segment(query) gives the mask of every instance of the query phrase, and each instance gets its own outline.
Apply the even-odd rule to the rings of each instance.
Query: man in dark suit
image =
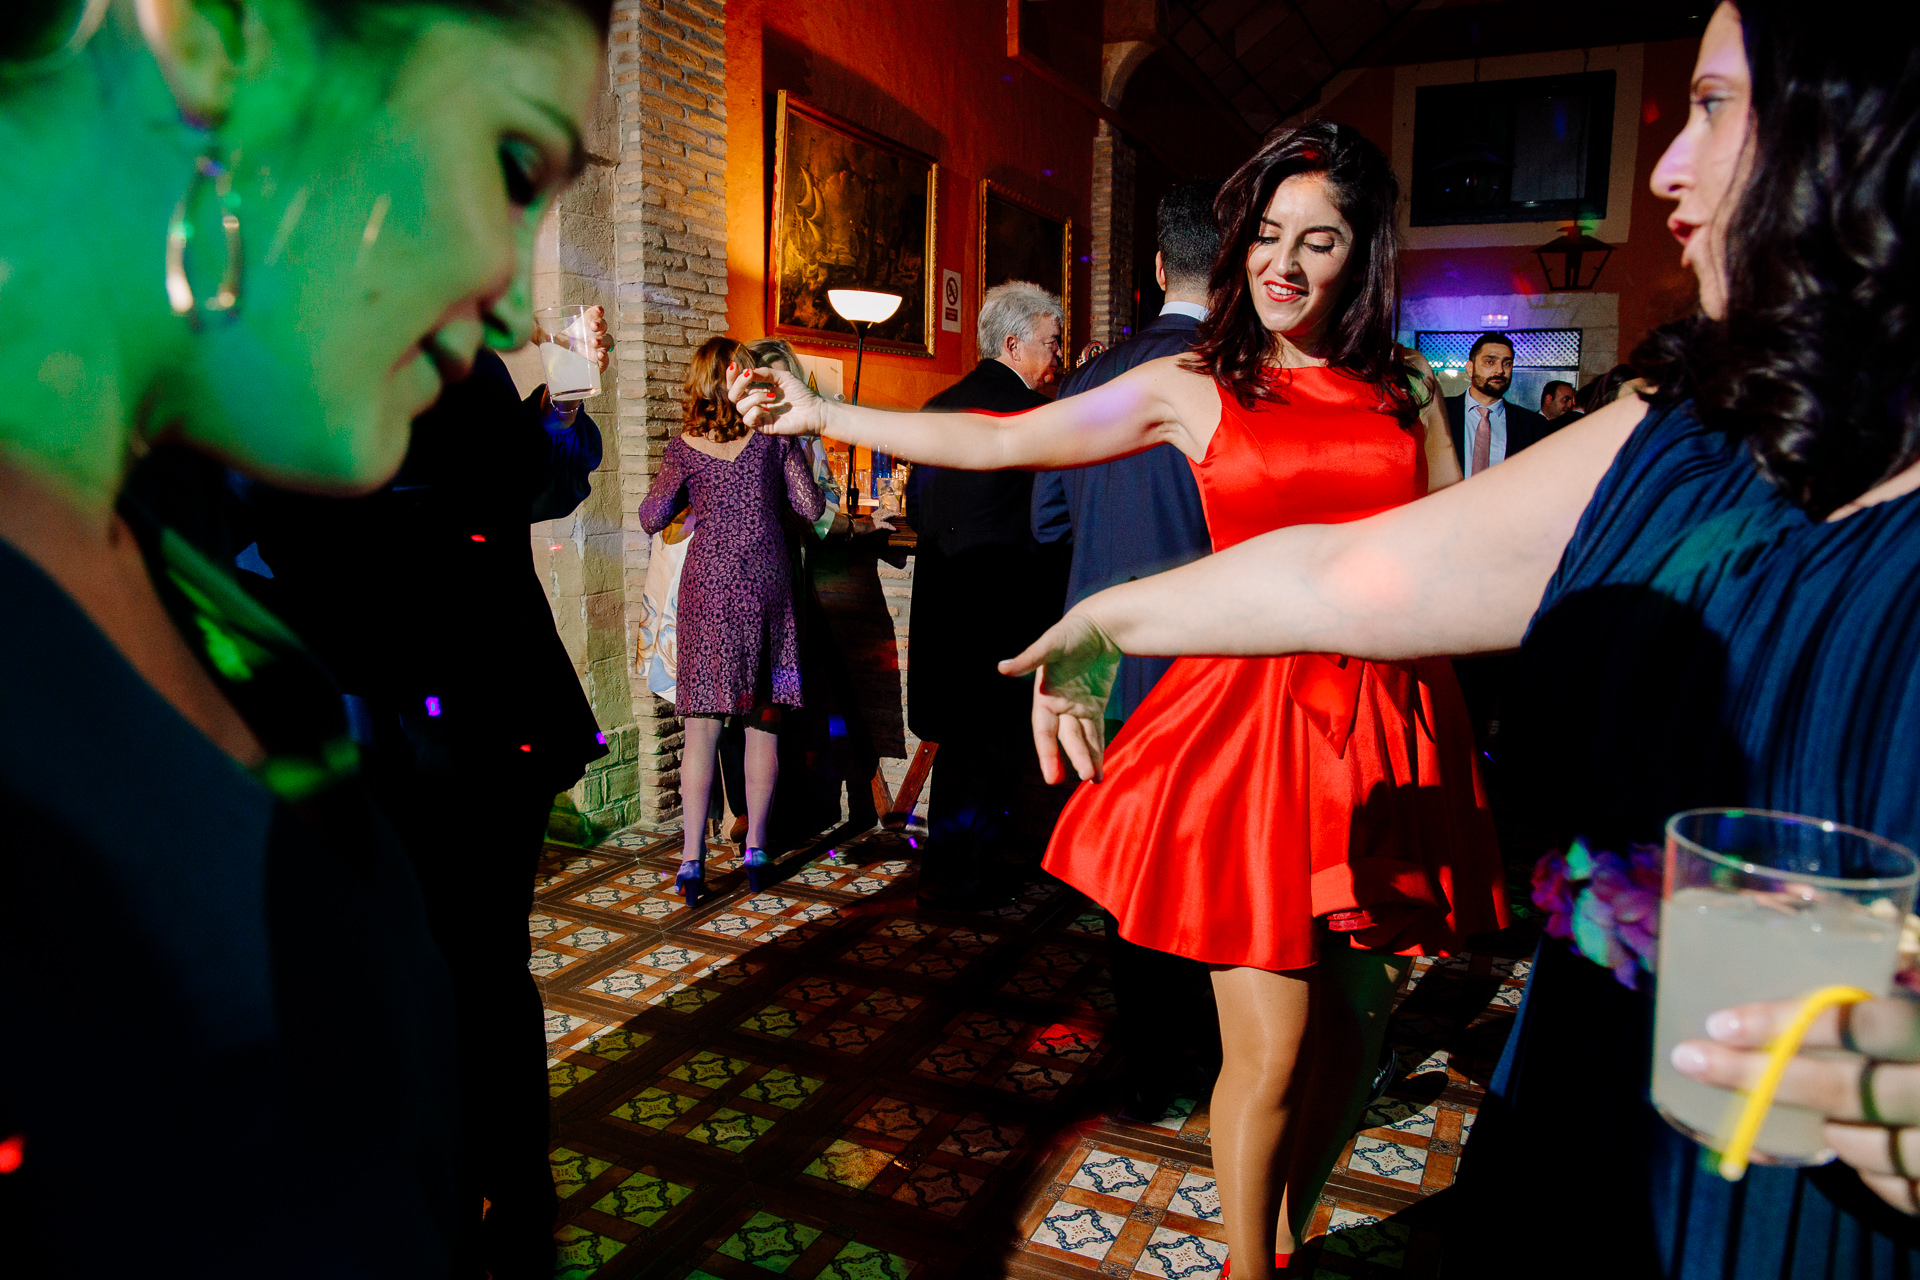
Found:
[[[367,775],[418,873],[431,927],[453,975],[459,1079],[463,1150],[460,1182],[462,1230],[455,1276],[504,1280],[552,1275],[557,1202],[548,1161],[549,1105],[543,1004],[528,966],[528,917],[551,804],[606,749],[534,568],[528,524],[567,515],[585,499],[602,451],[598,428],[577,404],[552,404],[543,387],[523,402],[502,360],[483,349],[472,372],[415,422],[409,452],[393,483],[370,496],[344,501],[255,490],[258,559],[241,565],[270,573],[257,590],[336,674],[368,737]]]
[[[1212,550],[1191,463],[1174,445],[1161,445],[1126,458],[1068,471],[1044,472],[1033,483],[1033,532],[1043,543],[1070,539],[1072,551],[1067,607],[1105,588],[1192,562]],[[1184,1061],[1182,1056],[1217,1042],[1205,965],[1127,942],[1118,935],[1115,918],[1105,914],[1116,1001],[1116,1036],[1123,1051],[1124,1113],[1147,1124],[1160,1119],[1172,1097],[1205,1066]],[[1193,181],[1175,186],[1158,204],[1156,277],[1167,298],[1158,317],[1139,333],[1078,368],[1062,385],[1062,397],[1092,389],[1149,360],[1183,354],[1194,346],[1208,306],[1208,276],[1220,242],[1212,208],[1219,181]],[[1127,657],[1122,660],[1107,708],[1109,741],[1164,674],[1172,659]]]
[[[1068,608],[1102,589],[1189,563],[1211,551],[1199,494],[1189,461],[1175,446],[1161,445],[1123,459],[1072,470],[1041,473],[1033,482],[1032,531],[1040,542],[1071,541],[1072,555],[1066,602]],[[1186,353],[1196,342],[1198,323],[1206,314],[1208,275],[1220,241],[1211,210],[1218,181],[1199,181],[1177,185],[1158,205],[1156,277],[1167,297],[1157,318],[1135,335],[1073,371],[1060,388],[1062,398],[1092,389],[1149,360]],[[1108,705],[1109,739],[1166,671],[1171,658],[1123,658]]]
[[[1552,380],[1543,385],[1541,396],[1541,416],[1557,429],[1584,416],[1576,407],[1577,397],[1575,389],[1569,382],[1562,380]]]
[[[1492,331],[1479,336],[1469,351],[1469,389],[1460,395],[1445,398],[1451,440],[1465,476],[1470,477],[1510,457],[1549,435],[1557,428],[1538,413],[1503,399],[1511,383],[1515,347],[1508,335]]]
[[[1571,420],[1564,416],[1554,421],[1503,398],[1511,383],[1515,346],[1504,333],[1490,332],[1478,336],[1469,352],[1469,390],[1445,400],[1452,443],[1465,475],[1469,478],[1536,443]],[[1456,659],[1455,666],[1479,746],[1486,759],[1496,763],[1502,698],[1511,663],[1503,655]],[[1488,784],[1498,787],[1494,769],[1488,769]]]
[[[920,739],[940,744],[930,776],[929,839],[921,852],[921,905],[966,910],[1006,896],[993,874],[991,854],[1002,833],[1024,762],[1032,753],[1029,723],[1030,681],[999,676],[996,662],[1020,651],[1061,615],[1064,584],[1062,557],[1034,541],[1029,523],[1033,475],[1023,472],[973,472],[920,465],[910,478],[906,515],[919,540],[908,632],[908,724]],[[1059,299],[1029,282],[1008,282],[989,290],[978,318],[979,365],[955,385],[928,401],[927,408],[1015,413],[1043,405],[1060,372],[1063,314]]]

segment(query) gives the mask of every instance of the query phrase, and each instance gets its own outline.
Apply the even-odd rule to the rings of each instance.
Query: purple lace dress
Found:
[[[696,520],[678,591],[676,715],[739,715],[768,704],[801,705],[801,683],[791,564],[781,510],[783,502],[806,523],[818,519],[825,504],[800,439],[756,434],[736,457],[728,461],[702,453],[678,437],[667,444],[661,468],[639,509],[640,523],[649,534],[660,531],[683,505],[690,503]]]

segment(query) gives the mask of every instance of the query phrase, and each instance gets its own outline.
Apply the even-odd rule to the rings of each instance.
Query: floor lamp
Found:
[[[830,289],[827,294],[829,305],[838,315],[853,325],[857,334],[856,365],[851,402],[857,405],[864,350],[865,332],[874,324],[885,321],[894,315],[903,301],[902,295],[888,292],[851,289]],[[850,450],[848,469],[850,481],[854,475]],[[878,458],[875,462],[875,483],[877,487]],[[854,510],[859,509],[856,498]]]
[[[855,327],[857,338],[856,371],[851,402],[857,404],[861,369],[864,351],[864,336],[868,328],[893,316],[903,302],[903,296],[895,293],[850,289],[830,289],[827,295],[829,304],[836,313]]]

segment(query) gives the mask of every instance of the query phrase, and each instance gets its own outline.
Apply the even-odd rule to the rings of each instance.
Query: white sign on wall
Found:
[[[800,358],[806,375],[812,378],[818,393],[828,400],[844,400],[843,364],[841,360],[827,357],[801,355]]]
[[[962,295],[962,285],[960,272],[952,270],[943,270],[940,303],[941,328],[944,332],[961,333]]]

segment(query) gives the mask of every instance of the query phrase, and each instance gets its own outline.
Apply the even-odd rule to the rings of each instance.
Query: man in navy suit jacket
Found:
[[[1200,497],[1189,460],[1173,445],[1161,445],[1123,459],[1035,477],[1032,502],[1033,533],[1042,542],[1073,539],[1067,607],[1106,587],[1169,569],[1207,555],[1211,548]],[[1122,1075],[1128,1092],[1124,1112],[1149,1124],[1160,1119],[1176,1091],[1194,1085],[1207,1066],[1182,1062],[1182,1056],[1218,1042],[1207,999],[1205,966],[1125,941],[1110,913],[1106,917],[1116,1003],[1116,1037],[1122,1049]],[[1206,314],[1208,276],[1220,242],[1211,207],[1220,183],[1200,181],[1178,185],[1159,203],[1156,275],[1167,297],[1159,316],[1139,333],[1077,369],[1061,387],[1062,397],[1094,388],[1149,360],[1182,354],[1196,345],[1198,323]],[[1123,658],[1106,714],[1109,740],[1166,671],[1170,658]]]
[[[1189,460],[1173,445],[1160,445],[1130,457],[1072,470],[1043,473],[1035,478],[1032,499],[1032,532],[1042,542],[1073,540],[1067,608],[1105,588],[1183,565],[1212,551],[1201,502]],[[1159,316],[1139,333],[1078,368],[1062,385],[1061,397],[1092,389],[1149,360],[1182,354],[1196,344],[1198,323],[1206,314],[1208,276],[1219,241],[1210,206],[1220,183],[1200,180],[1175,187],[1159,204],[1156,275],[1167,296]],[[1109,738],[1165,673],[1171,658],[1123,658],[1108,705]]]

